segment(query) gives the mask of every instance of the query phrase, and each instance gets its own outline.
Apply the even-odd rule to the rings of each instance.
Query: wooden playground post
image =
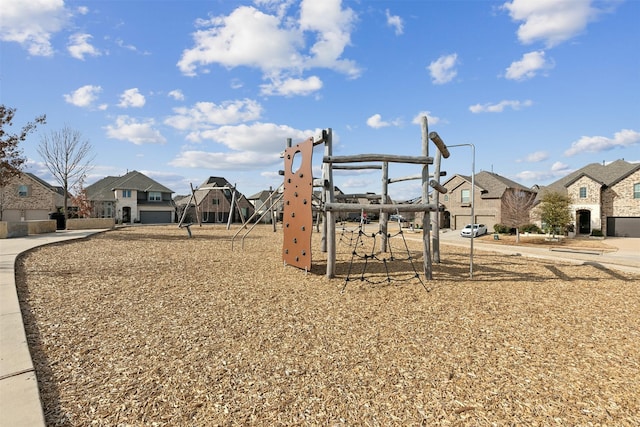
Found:
[[[432,264],[430,250],[430,214],[429,210],[425,210],[423,220],[423,251],[424,273],[427,280],[432,280]],[[428,165],[426,162],[422,168],[422,204],[429,204],[429,176]],[[428,124],[427,117],[423,116],[421,121],[422,127],[422,155],[427,158],[429,154],[428,144],[429,140],[428,135]]]

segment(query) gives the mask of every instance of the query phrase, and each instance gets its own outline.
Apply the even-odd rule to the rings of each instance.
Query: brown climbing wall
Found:
[[[283,227],[284,231],[283,250],[283,261],[287,264],[309,270],[311,266],[311,242],[313,222],[312,207],[312,194],[313,188],[312,165],[313,137],[285,150],[284,193]]]

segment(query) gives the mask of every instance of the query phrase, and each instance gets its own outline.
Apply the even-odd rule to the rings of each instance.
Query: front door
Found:
[[[130,223],[131,221],[131,208],[129,207],[123,207],[123,209],[122,213],[123,217],[122,219],[123,223]]]
[[[591,212],[587,210],[580,210],[576,212],[578,227],[578,234],[591,234]]]

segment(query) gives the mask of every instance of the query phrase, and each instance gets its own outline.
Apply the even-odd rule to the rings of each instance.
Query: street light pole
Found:
[[[475,232],[474,234],[475,216],[474,208],[475,200],[475,148],[474,144],[468,143],[464,143],[466,144],[448,145],[449,148],[454,147],[469,146],[472,150],[472,163],[471,186],[472,184],[471,193],[471,227],[470,250],[470,278],[473,278],[473,262],[474,246],[474,242]]]

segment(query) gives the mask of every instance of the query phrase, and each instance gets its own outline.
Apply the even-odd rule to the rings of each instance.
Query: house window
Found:
[[[579,197],[583,199],[587,197],[587,188],[585,187],[580,187],[579,190]]]
[[[26,185],[20,185],[18,188],[18,193],[19,197],[28,197],[28,186]]]
[[[124,189],[126,190],[122,190],[122,197],[125,198],[131,198],[131,190],[129,189]]]
[[[464,189],[462,190],[461,191],[461,202],[464,203],[470,203],[470,190],[468,189]]]
[[[447,194],[445,195],[444,196],[444,201],[447,202],[449,201],[449,195]]]
[[[633,198],[636,199],[640,199],[640,183],[635,183],[633,189]]]
[[[216,198],[213,198],[212,200],[212,204],[215,205],[219,205],[220,203],[220,199]]]
[[[161,192],[149,192],[148,195],[148,200],[151,201],[161,201],[162,199],[162,197]]]

